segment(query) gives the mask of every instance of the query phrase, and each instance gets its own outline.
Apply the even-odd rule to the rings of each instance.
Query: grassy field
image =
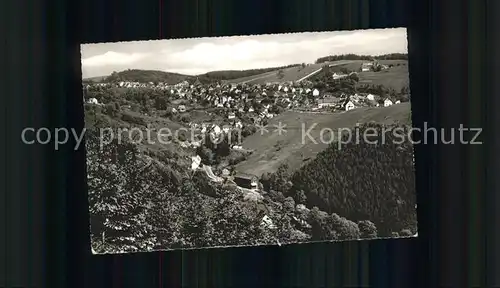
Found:
[[[409,86],[409,76],[408,65],[403,66],[395,66],[386,70],[378,72],[361,72],[358,74],[360,79],[359,84],[363,84],[382,85],[386,87],[393,87],[396,91],[400,91],[403,86]]]
[[[388,65],[392,64],[393,65],[402,64],[399,66],[395,66],[383,71],[377,72],[357,72],[360,80],[359,84],[363,84],[382,85],[386,87],[393,87],[396,91],[400,91],[402,87],[409,86],[409,80],[408,61],[404,60],[379,60],[380,64]],[[346,68],[350,71],[358,71],[361,67],[362,63],[367,62],[362,60],[355,60],[350,63],[330,67],[330,72],[341,72],[342,68]]]
[[[344,65],[349,63],[353,61],[347,60],[338,61],[329,63],[311,64],[303,68],[299,66],[283,69],[283,78],[280,79],[277,74],[278,70],[253,76],[231,80],[227,82],[231,83],[236,83],[259,84],[264,84],[268,82],[281,82],[296,81],[304,77],[317,70],[322,68],[322,66],[327,64],[334,65]]]
[[[243,148],[254,151],[247,160],[238,164],[236,168],[239,172],[250,173],[259,176],[266,172],[274,172],[281,164],[286,163],[293,169],[297,169],[306,162],[314,158],[316,154],[327,148],[331,133],[324,134],[324,143],[319,140],[322,129],[329,128],[333,130],[333,135],[336,136],[339,128],[354,128],[357,123],[364,123],[372,121],[379,123],[391,124],[396,122],[410,124],[410,103],[401,103],[389,107],[377,108],[359,108],[346,112],[331,114],[325,114],[290,112],[286,112],[272,119],[269,124],[269,132],[262,135],[258,132],[244,140],[242,144]],[[286,132],[281,135],[274,131],[274,125],[281,123],[285,125]],[[316,140],[317,144],[307,137],[305,132],[315,125],[313,130],[308,134]]]

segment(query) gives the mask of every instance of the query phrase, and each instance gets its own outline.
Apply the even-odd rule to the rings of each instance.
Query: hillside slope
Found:
[[[320,134],[322,129],[329,128],[333,130],[336,137],[339,128],[354,128],[357,123],[366,123],[372,121],[379,123],[388,124],[399,122],[409,124],[410,103],[401,103],[389,107],[375,108],[359,108],[346,112],[331,114],[305,113],[288,111],[274,118],[267,125],[269,132],[262,135],[259,131],[245,139],[242,144],[243,148],[255,151],[245,161],[240,163],[235,167],[239,171],[259,176],[266,172],[274,172],[282,163],[288,163],[291,169],[297,169],[305,162],[314,158],[316,154],[327,148],[330,140],[328,132],[324,135],[324,143],[321,142]],[[280,123],[285,126],[286,131],[280,135],[273,130]],[[312,126],[313,128],[309,134],[316,140],[317,144],[308,138],[306,133]]]
[[[171,84],[176,84],[189,79],[194,76],[183,75],[183,74],[167,72],[163,71],[151,70],[130,69],[119,72],[114,73],[108,77],[107,77],[106,81],[126,81],[146,83],[149,82],[161,82]]]
[[[328,213],[336,213],[354,221],[368,219],[374,223],[378,229],[379,235],[385,237],[391,236],[391,232],[399,231],[410,228],[411,234],[416,233],[416,197],[413,161],[413,147],[407,136],[410,131],[407,126],[385,126],[378,123],[372,123],[358,127],[361,133],[370,128],[374,131],[379,131],[378,135],[385,135],[372,137],[366,142],[362,139],[357,143],[348,143],[340,150],[333,144],[318,155],[315,160],[304,166],[290,178],[295,191],[304,191],[309,206],[315,206]],[[397,127],[399,132],[389,133],[383,133],[388,129]],[[385,143],[377,145],[373,144],[374,139]]]
[[[282,69],[283,73],[283,77],[281,79],[278,75],[279,69],[269,72],[253,76],[231,80],[228,82],[233,83],[237,83],[241,84],[245,83],[250,84],[264,84],[268,82],[281,82],[296,81],[301,79],[317,70],[321,69],[324,65],[328,64],[333,65],[343,65],[352,62],[351,60],[341,60],[336,62],[316,64],[311,64],[304,67],[299,66]]]

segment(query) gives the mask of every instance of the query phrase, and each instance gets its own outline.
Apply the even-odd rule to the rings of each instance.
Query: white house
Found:
[[[220,127],[218,125],[214,125],[213,127],[213,131],[215,135],[217,135],[221,133],[222,131]]]
[[[347,74],[341,74],[333,73],[332,77],[334,78],[332,79],[339,79],[344,78],[348,76]]]
[[[389,99],[388,98],[384,100],[384,107],[387,107],[393,105],[393,102]]]
[[[261,225],[269,229],[275,229],[276,227],[270,218],[266,215],[262,218]]]
[[[199,166],[201,163],[201,158],[198,154],[197,156],[193,156],[191,157],[192,159],[191,169],[194,170],[196,170]]]
[[[371,94],[368,94],[366,97],[368,100],[373,101],[375,100],[375,95]]]
[[[355,108],[355,106],[353,102],[351,101],[349,101],[345,106],[345,110],[348,111],[349,111]]]
[[[334,97],[327,97],[329,98],[319,99],[318,102],[318,108],[320,109],[326,107],[331,107],[336,106],[337,102],[338,104],[338,99]]]
[[[249,107],[248,110],[248,112],[254,112],[254,108],[253,107]]]
[[[288,92],[288,87],[284,87],[283,91],[286,92]]]
[[[89,102],[87,103],[94,104],[98,105],[99,103],[97,99],[95,98],[91,98],[87,101]]]
[[[225,167],[222,171],[222,175],[225,176],[229,176],[230,175],[230,171],[227,169]]]
[[[316,96],[314,97],[319,96],[319,90],[318,89],[314,89],[313,92],[313,96]]]
[[[228,119],[234,119],[235,117],[235,113],[229,113],[228,115]]]
[[[373,65],[373,63],[369,62],[365,62],[367,63],[363,63],[362,66],[362,72],[366,72],[371,70],[371,68]]]

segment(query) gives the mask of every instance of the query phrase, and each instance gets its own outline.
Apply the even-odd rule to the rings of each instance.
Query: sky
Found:
[[[275,67],[301,63],[314,63],[316,59],[324,56],[346,54],[350,53],[362,55],[376,55],[394,53],[407,53],[407,41],[406,28],[393,28],[389,29],[379,29],[344,31],[277,34],[204,38],[194,38],[163,40],[120,42],[87,44],[81,44],[82,72],[82,78],[110,75],[114,71],[122,71],[128,69],[156,70],[191,75],[196,75],[219,70],[240,70]]]

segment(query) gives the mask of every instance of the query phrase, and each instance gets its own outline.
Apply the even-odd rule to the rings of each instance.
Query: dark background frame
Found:
[[[213,287],[454,287],[464,286],[487,287],[500,285],[497,269],[500,251],[493,246],[498,237],[495,206],[499,199],[485,193],[496,189],[495,158],[483,156],[495,147],[494,135],[483,132],[484,146],[416,145],[419,238],[414,239],[292,245],[284,247],[235,248],[147,253],[112,256],[91,256],[90,249],[84,149],[72,152],[73,142],[57,152],[50,146],[22,145],[19,135],[24,127],[62,127],[83,128],[83,106],[81,101],[80,43],[177,38],[396,27],[408,27],[413,126],[422,127],[424,121],[436,127],[458,127],[458,123],[495,131],[485,117],[496,115],[493,101],[485,97],[495,92],[495,47],[492,38],[496,37],[487,21],[494,21],[497,1],[473,1],[469,4],[452,0],[431,1],[427,0],[245,1],[115,1],[95,0],[70,3],[60,0],[44,3],[16,0],[11,4],[18,12],[8,12],[0,29],[7,38],[6,76],[2,85],[7,96],[4,106],[5,152],[0,162],[5,165],[6,200],[2,209],[7,215],[6,249],[0,252],[0,259],[8,259],[0,271],[0,284],[31,286],[44,283],[51,287],[190,287],[198,285]]]

